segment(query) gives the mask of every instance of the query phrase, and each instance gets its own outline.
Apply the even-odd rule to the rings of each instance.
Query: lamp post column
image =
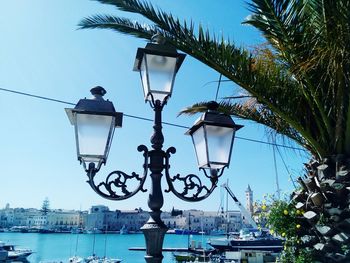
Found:
[[[145,237],[146,245],[146,253],[145,260],[149,263],[161,263],[163,258],[162,252],[163,242],[165,234],[168,229],[160,218],[161,212],[161,208],[164,202],[161,186],[162,171],[164,170],[164,166],[165,152],[162,150],[164,139],[162,132],[161,115],[163,106],[158,99],[154,104],[155,117],[153,126],[154,132],[150,139],[153,149],[149,153],[149,168],[151,172],[150,176],[152,181],[151,190],[148,201],[148,205],[151,210],[149,219],[141,229]]]

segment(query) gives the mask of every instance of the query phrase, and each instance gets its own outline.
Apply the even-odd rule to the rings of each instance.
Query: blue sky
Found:
[[[0,88],[19,91],[75,103],[81,98],[90,96],[89,89],[99,84],[107,90],[106,98],[114,102],[116,109],[130,115],[153,118],[153,113],[148,104],[144,103],[139,75],[132,70],[137,47],[145,47],[146,41],[105,30],[77,30],[77,25],[81,19],[92,14],[105,13],[130,17],[143,21],[147,21],[133,14],[122,13],[110,6],[87,0],[62,0],[58,1],[36,0],[27,1],[14,0],[0,2]],[[0,91],[0,117],[2,125],[0,130],[1,160],[0,208],[9,203],[13,207],[40,207],[45,197],[49,198],[52,208],[86,209],[95,204],[106,204],[112,209],[132,209],[138,207],[148,209],[146,203],[148,193],[140,193],[128,200],[117,202],[104,200],[93,192],[86,182],[86,175],[76,159],[74,133],[63,109],[69,105],[36,99]],[[245,2],[240,0],[201,1],[200,6],[196,0],[159,0],[150,2],[182,18],[191,19],[218,33],[222,33],[237,44],[250,48],[264,41],[254,29],[240,24],[249,13]],[[249,183],[253,190],[255,199],[262,199],[263,194],[276,192],[272,146],[236,139],[230,167],[220,180],[219,185],[228,179],[232,190],[244,204],[244,191]],[[164,111],[163,121],[190,126],[197,117],[176,116],[181,109],[196,102],[215,98],[217,84],[209,82],[218,80],[219,74],[188,56],[177,76],[173,95]],[[104,176],[114,170],[142,173],[142,155],[135,150],[139,144],[149,145],[149,138],[152,132],[152,123],[125,117],[122,129],[116,130],[107,165],[101,168],[100,175]],[[172,174],[198,173],[193,147],[190,138],[184,135],[184,129],[164,125],[165,147],[176,146],[177,152],[171,159]],[[165,193],[163,210],[169,210],[174,206],[181,209],[195,208],[214,211],[218,210],[222,193],[219,187],[208,200],[197,203],[187,203],[178,199],[170,193]],[[307,161],[305,154],[281,148],[280,150],[292,176],[297,177],[302,172],[302,163]],[[235,119],[237,123],[245,125],[236,135],[240,137],[269,141],[265,128],[253,123]],[[294,188],[278,154],[277,165],[281,190],[287,192]],[[225,82],[221,86],[219,96],[233,95],[234,84]],[[163,179],[163,189],[167,187]],[[229,207],[235,208],[232,202]]]

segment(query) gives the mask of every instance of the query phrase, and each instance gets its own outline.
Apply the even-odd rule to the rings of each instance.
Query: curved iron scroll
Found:
[[[210,187],[203,185],[201,180],[198,176],[194,174],[190,174],[186,176],[182,177],[178,174],[172,177],[170,176],[169,171],[170,166],[169,163],[170,156],[176,152],[176,150],[174,147],[170,147],[166,152],[166,160],[165,173],[167,182],[169,188],[164,192],[172,192],[179,198],[185,201],[194,202],[200,201],[206,199],[214,190],[217,186],[218,179],[223,173],[224,168],[219,171],[215,170],[211,170],[210,175],[208,175],[205,169],[201,169],[206,177],[210,179],[211,184]],[[178,192],[175,188],[173,182],[178,181],[183,182],[183,192]]]
[[[145,180],[147,176],[148,158],[148,150],[146,146],[141,145],[136,149],[140,152],[143,152],[144,160],[144,172],[142,177],[134,172],[129,175],[121,171],[113,171],[106,177],[105,181],[95,185],[94,178],[100,168],[100,164],[96,169],[94,163],[90,163],[89,167],[86,171],[89,179],[88,182],[90,186],[96,193],[104,198],[111,200],[122,200],[127,199],[131,197],[140,191],[144,192],[148,191],[143,188]],[[138,180],[138,185],[135,190],[129,191],[127,186],[127,182],[133,179]],[[122,194],[118,194],[114,189],[119,188]]]

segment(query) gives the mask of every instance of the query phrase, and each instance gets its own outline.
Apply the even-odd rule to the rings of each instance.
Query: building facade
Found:
[[[46,215],[41,215],[41,219],[42,217],[43,221],[46,216],[46,224],[41,226],[43,227],[45,226],[50,229],[56,229],[69,231],[73,229],[74,228],[78,228],[81,224],[81,222],[82,212],[73,210],[65,210],[60,209],[51,211]],[[38,220],[38,223],[40,223],[40,220]]]
[[[59,232],[80,230],[87,232],[104,232],[125,230],[130,233],[139,231],[149,218],[149,213],[139,208],[132,210],[122,210],[110,211],[108,207],[103,205],[95,205],[88,211],[82,211],[55,209],[44,213],[40,210],[36,209],[12,208],[8,207],[0,210],[0,228],[6,228],[21,231],[27,229],[30,231],[41,230],[47,230]],[[236,211],[229,211],[225,213],[221,213],[196,210],[185,210],[187,211],[176,210],[176,214],[174,211],[162,213],[162,220],[169,229],[188,229],[209,234],[213,229],[228,232],[234,232],[239,230],[242,226],[242,218],[240,212]]]

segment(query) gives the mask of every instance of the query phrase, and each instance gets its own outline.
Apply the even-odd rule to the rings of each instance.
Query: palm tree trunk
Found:
[[[307,176],[298,180],[301,186],[301,189],[293,193],[292,198],[297,209],[302,211],[303,216],[299,217],[302,227],[299,233],[300,243],[300,247],[308,248],[314,252],[315,259],[319,262],[350,262],[350,254],[348,250],[350,241],[350,156],[338,155],[330,158],[326,158],[322,162],[312,161],[308,164],[306,164]]]

